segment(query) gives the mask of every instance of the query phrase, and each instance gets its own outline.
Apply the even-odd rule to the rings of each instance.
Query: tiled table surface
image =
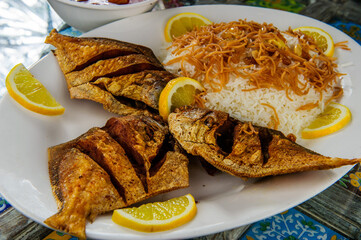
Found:
[[[351,171],[328,189],[302,204],[287,211],[246,226],[213,235],[195,238],[199,240],[237,239],[248,240],[259,239],[266,240],[271,239],[294,240],[298,239],[311,240],[322,239],[326,240],[361,239],[361,165],[356,165]],[[81,35],[78,31],[65,25],[49,6],[45,0],[2,0],[0,4],[0,62],[0,99],[6,91],[4,81],[7,74],[14,65],[20,62],[29,67],[49,51],[43,43],[45,37],[52,28],[60,29],[64,34],[73,35]],[[156,7],[159,8],[168,8],[196,4],[222,3],[227,4],[242,4],[273,8],[305,14],[326,22],[343,31],[361,44],[361,2],[353,1],[319,1],[315,2],[288,0],[270,0],[266,1],[254,0],[173,0],[166,0]],[[69,235],[54,231],[36,223],[24,216],[15,209],[0,195],[0,240],[7,239],[15,240],[20,239],[55,239],[78,239]]]

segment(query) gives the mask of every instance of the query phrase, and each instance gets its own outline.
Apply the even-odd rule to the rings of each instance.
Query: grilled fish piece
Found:
[[[227,113],[202,108],[188,107],[184,107],[169,115],[168,122],[170,131],[173,136],[186,151],[190,154],[202,157],[208,162],[219,169],[239,177],[261,177],[313,170],[327,169],[339,167],[345,165],[352,165],[361,162],[361,159],[344,159],[340,158],[323,156],[299,145],[285,136],[281,132],[262,127],[254,126],[250,123],[243,122],[231,119]]]
[[[188,161],[187,157],[167,142],[168,131],[163,122],[159,123],[150,117],[142,116],[122,116],[118,118],[111,118],[103,128],[95,127],[73,140],[49,148],[49,169],[50,181],[54,196],[57,202],[59,212],[47,219],[45,223],[54,228],[85,238],[85,223],[88,218],[91,222],[99,214],[119,208],[125,207],[162,193],[189,186]],[[125,141],[129,136],[129,142]]]
[[[96,80],[93,84],[107,90],[109,92],[114,96],[119,96],[129,98],[134,100],[143,102],[154,109],[158,109],[158,103],[160,94],[167,82],[176,77],[176,76],[166,71],[162,70],[146,70],[138,73],[123,75],[111,78],[104,77]]]
[[[48,225],[59,230],[64,231],[84,239],[86,238],[85,231],[86,219],[93,221],[97,215],[125,206],[117,191],[112,184],[109,176],[102,168],[86,155],[82,153],[76,148],[70,148],[62,158],[54,160],[58,165],[56,174],[58,179],[56,188],[58,188],[62,200],[59,212],[43,221]]]
[[[151,49],[143,46],[106,38],[82,38],[67,36],[60,34],[54,29],[53,29],[44,41],[56,47],[54,54],[58,60],[61,69],[64,74],[74,71],[79,71],[102,59],[106,59],[133,54],[142,54],[150,58],[153,63],[160,64]]]
[[[149,69],[150,70],[159,70],[163,69],[162,65],[157,63],[152,63],[149,57],[139,54],[129,54],[131,55],[122,56],[114,58],[109,59],[101,60],[79,71],[75,71],[65,74],[66,82],[67,80],[68,87],[74,87],[86,83],[91,82],[101,77],[109,77],[139,72]]]

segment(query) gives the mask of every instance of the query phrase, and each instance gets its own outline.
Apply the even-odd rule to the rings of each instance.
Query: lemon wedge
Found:
[[[332,102],[326,108],[323,113],[320,114],[309,126],[302,130],[301,134],[302,138],[309,139],[321,137],[335,132],[343,128],[350,122],[351,118],[351,111],[345,106],[341,104]]]
[[[44,86],[41,82],[36,79],[24,65],[20,63],[13,67],[9,73],[6,78],[6,87],[11,97],[24,107],[32,111],[45,115],[61,115],[64,111],[64,107],[60,105]]]
[[[159,98],[159,112],[160,116],[162,116],[164,120],[167,120],[169,114],[177,108],[182,106],[191,105],[194,101],[195,96],[199,93],[204,90],[203,86],[197,81],[193,79],[186,77],[179,77],[169,81],[165,87],[162,91]]]
[[[299,27],[295,29],[292,30],[295,31],[300,31],[305,34],[313,38],[317,45],[323,52],[326,56],[332,57],[334,53],[334,42],[332,38],[329,33],[328,33],[322,29],[316,27],[310,26],[302,26],[304,27]]]
[[[137,207],[119,209],[113,211],[112,220],[119,225],[139,231],[146,232],[154,232],[163,231],[175,228],[188,222],[193,219],[197,211],[195,200],[191,194],[188,194],[183,196],[171,199],[163,202],[148,203]]]
[[[211,24],[211,21],[205,17],[199,14],[195,13],[185,12],[186,13],[181,13],[176,15],[172,17],[167,21],[166,26],[164,30],[165,40],[170,43],[173,39],[173,38],[182,35],[187,32],[192,30],[196,27],[199,27],[205,25]]]

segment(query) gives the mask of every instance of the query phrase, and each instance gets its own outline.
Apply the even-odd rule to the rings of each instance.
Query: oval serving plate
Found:
[[[0,192],[15,208],[30,218],[42,224],[45,219],[57,212],[56,204],[51,191],[47,166],[47,148],[72,139],[87,131],[91,127],[104,125],[107,119],[114,115],[105,111],[100,104],[84,100],[70,100],[64,78],[53,55],[49,54],[31,67],[31,71],[50,91],[54,96],[66,109],[64,115],[56,117],[41,116],[22,108],[6,94],[0,102],[0,147],[1,151],[0,162]],[[302,203],[330,186],[340,178],[351,168],[350,166],[326,171],[315,171],[247,181],[225,174],[221,174],[213,177],[209,176],[195,163],[190,163],[190,187],[155,197],[152,201],[162,200],[188,193],[192,194],[197,201],[198,213],[192,221],[174,230],[150,234],[137,232],[118,226],[111,221],[111,213],[100,216],[91,224],[87,224],[87,237],[94,239],[180,239],[200,236],[222,231],[252,223],[281,212]],[[348,158],[361,157],[361,150],[358,139],[361,134],[360,108],[356,105],[361,101],[361,81],[354,81],[361,73],[361,62],[357,59],[361,54],[361,47],[347,35],[329,25],[307,17],[283,11],[253,7],[229,5],[204,5],[163,10],[123,19],[88,32],[83,36],[112,38],[144,45],[151,48],[157,56],[161,56],[165,43],[163,32],[167,19],[180,12],[195,12],[203,15],[214,22],[229,21],[243,19],[272,23],[281,30],[303,26],[317,26],[329,32],[336,42],[347,41],[351,51],[337,49],[335,55],[338,59],[341,72],[348,73],[345,77],[345,95],[341,102],[350,108],[353,114],[352,122],[340,132],[316,140],[300,141],[302,145],[327,156],[336,156]]]

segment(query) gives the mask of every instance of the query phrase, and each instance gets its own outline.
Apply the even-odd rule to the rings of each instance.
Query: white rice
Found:
[[[291,101],[287,98],[284,90],[279,91],[272,88],[262,88],[250,91],[242,91],[242,90],[250,87],[247,80],[238,78],[232,78],[226,86],[219,92],[215,92],[209,91],[205,97],[206,101],[206,107],[227,112],[233,117],[243,121],[249,121],[256,125],[273,128],[275,116],[274,110],[265,104],[267,104],[274,107],[279,120],[278,130],[282,131],[286,135],[291,133],[299,137],[302,129],[310,124],[315,117],[322,112],[324,108],[325,100],[330,98],[333,95],[329,93],[325,94],[324,99],[318,107],[310,110],[305,110],[295,111],[300,107],[308,103],[313,103],[319,100],[319,92],[312,90],[306,95],[301,96],[291,93],[290,96],[293,101]]]
[[[208,93],[203,97],[206,101],[205,106],[211,109],[223,111],[228,113],[233,117],[242,121],[249,121],[256,125],[266,127],[274,128],[276,115],[273,109],[266,104],[274,107],[279,119],[279,124],[277,128],[286,135],[293,134],[300,138],[301,130],[306,127],[324,110],[326,102],[334,95],[332,90],[323,92],[323,96],[321,102],[320,99],[320,93],[311,88],[308,94],[300,96],[292,92],[288,93],[293,102],[288,99],[284,90],[277,90],[273,88],[262,88],[250,91],[241,91],[245,89],[254,88],[247,79],[231,76],[229,82],[224,86],[222,90],[215,93],[209,85],[204,85]],[[167,70],[176,74],[181,73],[181,67],[179,62],[171,65],[166,65]],[[319,106],[310,110],[297,110],[299,107],[319,101]],[[287,40],[286,42],[290,48],[298,43],[298,39],[296,40],[289,36],[284,36]],[[194,72],[194,66],[185,62],[183,66],[191,76]],[[171,55],[172,48],[167,51],[167,54],[163,62],[166,63],[177,56]],[[299,80],[303,81],[303,75],[299,75]],[[200,81],[203,79],[197,79]]]

